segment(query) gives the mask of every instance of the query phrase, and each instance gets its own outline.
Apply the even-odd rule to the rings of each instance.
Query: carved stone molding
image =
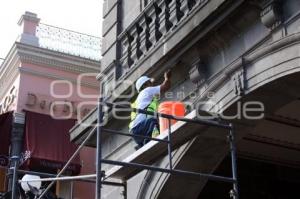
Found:
[[[233,84],[234,88],[234,91],[237,96],[242,96],[244,93],[245,87],[245,83],[244,72],[242,69],[241,71],[237,71],[232,77]]]
[[[262,9],[261,14],[260,13],[262,23],[268,28],[272,30],[273,29],[277,27],[277,26],[281,24],[282,20],[282,19],[281,0],[264,0],[261,4]]]
[[[188,23],[189,19],[195,17],[195,15],[200,13],[199,11],[205,7],[211,0],[193,0],[183,1],[178,0],[174,1],[170,0],[156,0],[149,4],[143,11],[122,33],[118,35],[118,39],[122,44],[120,61],[120,65],[123,69],[123,73],[119,77],[123,77],[139,65],[168,40],[187,23]]]
[[[99,73],[100,69],[100,62],[77,57],[68,55],[61,53],[56,52],[46,49],[39,48],[32,46],[16,42],[9,53],[4,61],[0,70],[0,96],[4,96],[4,95],[17,77],[19,73],[19,68],[21,63],[30,63],[40,65],[46,67],[50,67],[57,68],[60,70],[68,71],[80,74],[81,73]],[[89,84],[85,82],[85,86],[94,88],[98,88],[99,86]],[[54,76],[48,73],[48,76],[56,79],[60,79],[61,77]],[[38,75],[46,75],[44,74],[35,74]]]
[[[9,55],[6,61],[5,59],[5,62],[2,67],[0,71],[0,96],[4,96],[5,94],[11,86],[18,75],[18,72],[19,60],[18,60],[14,57],[9,57]]]
[[[201,60],[202,59],[197,59],[192,65],[192,67],[189,71],[189,76],[192,82],[198,86],[206,80],[206,70],[205,66]]]
[[[77,73],[98,73],[100,70],[100,62],[93,61],[82,58],[79,58],[61,53],[51,51],[51,50],[39,48],[22,44],[17,44],[17,54],[18,54],[21,61],[24,62],[35,64],[41,64],[47,66],[58,68],[62,70],[69,71]]]

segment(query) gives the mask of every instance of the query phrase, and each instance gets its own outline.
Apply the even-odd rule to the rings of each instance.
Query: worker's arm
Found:
[[[171,85],[171,70],[169,70],[165,72],[164,75],[164,81],[160,86],[160,93],[162,94],[166,92],[166,91],[170,89]]]

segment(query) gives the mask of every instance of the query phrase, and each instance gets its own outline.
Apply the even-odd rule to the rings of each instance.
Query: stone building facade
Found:
[[[171,94],[162,97],[162,101],[166,99],[182,101],[189,105],[187,111],[196,111],[199,116],[211,113],[215,114],[215,119],[223,119],[233,122],[236,128],[238,156],[238,169],[241,198],[291,198],[297,191],[300,161],[299,150],[300,138],[298,134],[300,125],[299,100],[300,92],[299,88],[300,68],[299,62],[300,20],[300,2],[295,0],[148,0],[104,0],[104,7],[102,59],[101,72],[98,77],[104,95],[109,102],[132,101],[134,97],[132,86],[139,76],[146,74],[160,80],[164,71],[170,68],[173,72]],[[127,181],[127,198],[202,198],[229,198],[230,187],[202,179],[183,178],[156,172],[144,171]],[[228,165],[228,149],[226,139],[209,128],[202,131],[192,140],[173,152],[174,167],[211,173],[231,174]],[[135,151],[133,141],[127,137],[117,136],[105,136],[103,146],[103,154],[107,159],[122,160]],[[74,142],[80,142],[92,124],[96,122],[97,111],[93,110],[84,120],[85,126],[79,124],[72,129],[71,138]],[[107,127],[119,130],[127,131],[128,120],[109,119]],[[121,198],[121,188],[103,187],[104,198]],[[154,164],[167,168],[167,158],[163,158]],[[95,147],[95,139],[88,144]]]

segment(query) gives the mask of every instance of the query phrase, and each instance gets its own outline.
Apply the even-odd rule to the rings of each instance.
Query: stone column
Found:
[[[123,29],[122,25],[123,17],[123,8],[122,8],[124,0],[103,0],[103,17],[102,40],[102,45],[101,52],[102,50],[101,69],[101,73],[107,76],[114,74],[116,80],[123,74],[122,68],[120,65],[120,61],[121,57],[124,52],[122,52],[122,45],[118,38]]]
[[[13,169],[15,165],[16,165],[18,169],[19,163],[19,157],[20,158],[23,147],[23,143],[25,118],[25,114],[23,113],[19,113],[15,112],[13,118],[12,128],[11,135],[11,141],[10,158],[11,160],[9,166],[10,170],[9,168],[8,178],[9,176],[8,185],[8,191],[14,191],[12,190],[13,184]],[[14,158],[14,157],[18,157],[18,158]]]

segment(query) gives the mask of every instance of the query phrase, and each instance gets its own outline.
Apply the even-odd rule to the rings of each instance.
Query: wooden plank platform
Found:
[[[153,163],[163,156],[167,154],[167,143],[155,141],[151,141],[145,145],[141,148],[125,159],[121,162],[131,163],[135,163],[151,165]],[[171,127],[172,150],[176,149],[189,140],[200,134],[209,128],[218,128],[216,127],[211,127],[204,125],[194,123],[190,123],[179,121]],[[119,179],[126,180],[139,173],[142,169],[124,166],[114,166],[109,170],[105,172],[106,177]],[[167,130],[156,138],[167,140],[168,138]],[[186,116],[186,118],[192,119],[196,118],[196,110]],[[219,129],[223,131],[227,131],[229,130],[223,129]]]

